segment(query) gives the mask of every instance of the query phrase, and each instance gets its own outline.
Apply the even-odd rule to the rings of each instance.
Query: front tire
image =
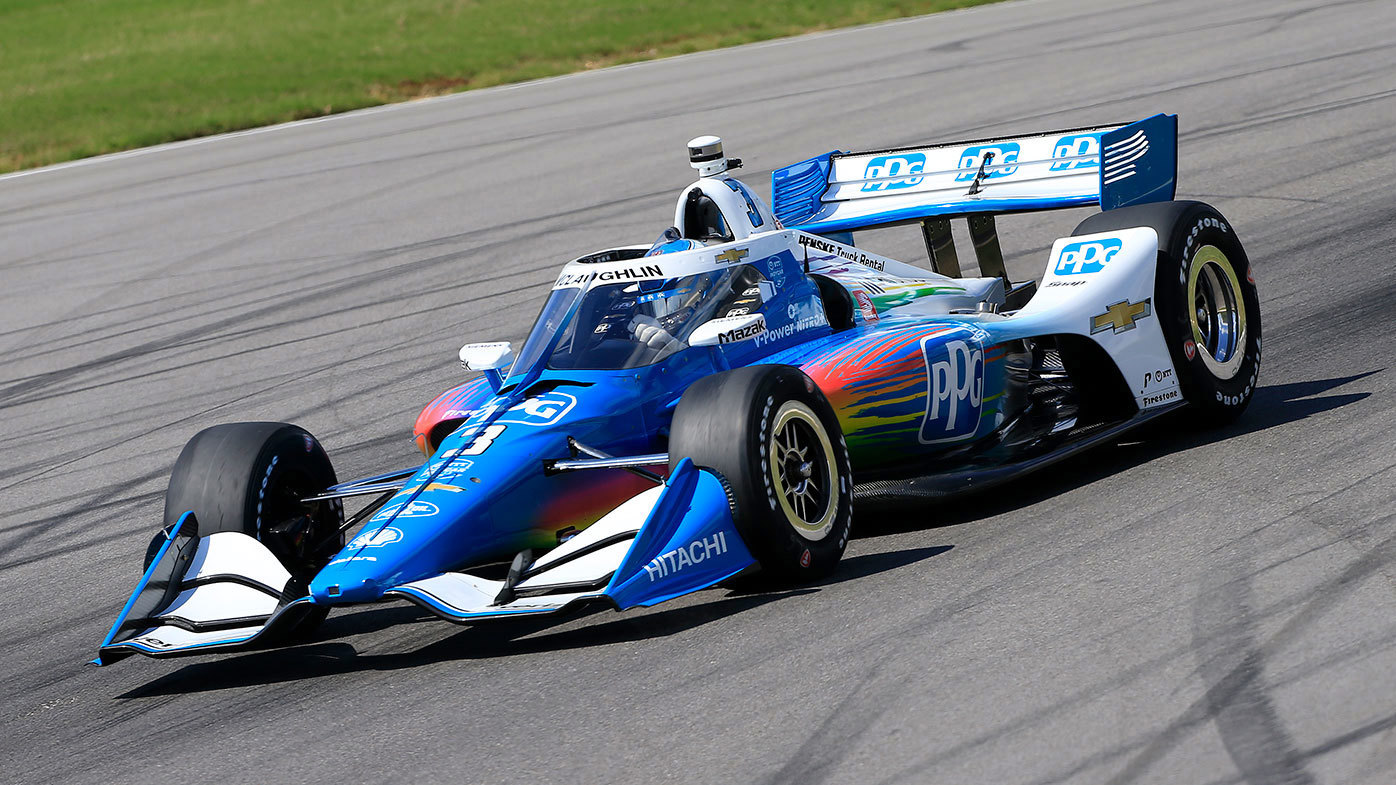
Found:
[[[1202,202],[1178,201],[1130,206],[1090,216],[1077,227],[1073,236],[1134,227],[1152,227],[1159,236],[1159,254],[1155,285],[1156,310],[1184,398],[1189,403],[1193,422],[1207,426],[1221,426],[1239,417],[1249,403],[1257,384],[1261,355],[1261,321],[1257,290],[1247,256],[1232,227],[1218,211]]]
[[[238,532],[253,537],[266,546],[292,575],[292,585],[301,585],[344,545],[342,505],[337,501],[303,503],[299,500],[335,484],[338,479],[321,444],[306,430],[286,423],[253,422],[218,425],[199,432],[188,442],[175,463],[166,496],[163,531],[157,534],[147,553],[147,568],[163,539],[186,511],[194,511],[199,538],[218,532]],[[288,636],[302,636],[315,629],[328,613],[328,608],[315,606],[288,632]]]
[[[847,449],[834,411],[814,382],[796,367],[763,364],[724,372],[700,380],[685,392],[677,408],[670,433],[670,469],[685,457],[725,478],[734,501],[736,526],[745,544],[765,572],[783,581],[806,581],[826,576],[834,569],[846,548],[852,517],[852,474]]]

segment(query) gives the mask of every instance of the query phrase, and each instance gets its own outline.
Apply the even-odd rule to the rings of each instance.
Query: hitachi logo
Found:
[[[663,578],[688,566],[700,563],[710,557],[726,553],[727,549],[724,532],[718,532],[709,537],[695,541],[686,546],[661,554],[644,566],[651,582],[658,578]]]

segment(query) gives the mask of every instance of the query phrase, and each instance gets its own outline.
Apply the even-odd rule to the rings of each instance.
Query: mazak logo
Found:
[[[977,432],[982,410],[984,379],[984,361],[982,348],[962,340],[953,340],[940,344],[933,335],[920,341],[928,372],[928,394],[927,411],[920,430],[919,441],[924,444],[961,440]]]
[[[577,399],[570,394],[551,391],[527,399],[509,409],[492,424],[512,424],[532,426],[548,426],[557,422],[576,405]]]
[[[1096,273],[1101,271],[1118,253],[1122,248],[1123,244],[1121,240],[1113,238],[1069,243],[1063,246],[1054,269],[1054,275],[1072,275]]]
[[[746,327],[738,328],[718,334],[718,342],[720,345],[743,341],[761,334],[766,331],[766,325],[764,321],[754,322]]]
[[[1098,134],[1076,134],[1062,137],[1055,142],[1052,155],[1053,161],[1048,171],[1058,171],[1098,167],[1100,162],[1100,138]]]
[[[1018,170],[1016,163],[1020,154],[1020,147],[1015,141],[995,144],[972,146],[961,152],[958,168],[961,172],[956,178],[956,182],[969,182],[975,180],[980,167],[984,165],[986,156],[993,154],[982,180],[987,180],[1010,176]]]
[[[863,176],[865,182],[861,190],[865,192],[871,192],[908,188],[920,184],[924,179],[923,175],[926,163],[925,155],[920,153],[909,153],[898,155],[873,157],[868,163]]]

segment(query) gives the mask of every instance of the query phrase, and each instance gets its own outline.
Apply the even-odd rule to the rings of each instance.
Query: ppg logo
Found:
[[[920,430],[919,441],[924,444],[960,440],[971,436],[977,431],[982,413],[984,379],[984,359],[982,349],[977,345],[961,340],[936,343],[934,337],[922,338],[922,350],[926,361],[928,376],[928,396],[927,411]]]
[[[921,174],[925,168],[926,160],[924,155],[919,152],[893,156],[878,156],[870,160],[865,170],[863,180],[877,180],[863,184],[861,191],[878,191],[907,188],[920,184],[925,179]],[[882,178],[901,178],[899,179],[880,179]]]
[[[985,180],[1009,176],[1015,173],[1019,168],[1015,165],[1000,167],[1006,164],[1015,164],[1020,154],[1020,146],[1012,141],[987,145],[980,145],[967,148],[961,153],[958,167],[961,171],[955,181],[968,182],[974,180],[980,166],[984,164],[985,157],[989,154],[993,156],[983,178]]]
[[[1121,240],[1113,238],[1069,243],[1063,246],[1054,269],[1055,275],[1072,275],[1098,273],[1120,252],[1123,244]]]
[[[1082,168],[1092,168],[1100,165],[1100,139],[1098,134],[1078,134],[1061,137],[1055,144],[1053,151],[1053,162],[1050,167],[1050,171],[1058,171]]]
[[[551,391],[527,399],[507,410],[494,424],[512,424],[534,426],[546,426],[554,424],[576,405],[577,398],[569,394]]]

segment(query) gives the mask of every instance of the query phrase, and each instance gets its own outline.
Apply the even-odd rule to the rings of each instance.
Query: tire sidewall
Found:
[[[1180,215],[1170,234],[1161,238],[1155,293],[1161,327],[1173,363],[1179,370],[1178,379],[1184,398],[1208,420],[1229,420],[1240,414],[1249,402],[1258,380],[1261,350],[1261,325],[1258,295],[1248,258],[1233,229],[1222,215],[1205,204],[1194,203]],[[1194,344],[1190,313],[1193,305],[1189,300],[1189,279],[1199,261],[1199,251],[1210,246],[1219,249],[1235,277],[1245,312],[1246,326],[1242,361],[1235,375],[1225,380],[1213,373],[1202,357],[1204,349]]]
[[[670,468],[684,458],[691,458],[697,466],[715,472],[723,479],[731,497],[735,527],[764,572],[781,580],[797,582],[823,577],[834,569],[847,545],[852,518],[852,472],[847,450],[834,410],[811,379],[796,367],[780,365],[761,365],[736,369],[704,378],[689,388],[677,409],[671,431]],[[788,520],[777,495],[770,458],[776,416],[787,401],[797,401],[813,413],[831,448],[828,467],[831,475],[837,475],[837,501],[832,523],[821,539],[809,539]]]
[[[850,531],[852,494],[851,467],[841,430],[831,407],[819,389],[808,376],[793,367],[786,372],[771,375],[750,414],[753,418],[751,459],[760,466],[759,472],[749,476],[760,481],[760,487],[748,489],[758,502],[759,516],[751,509],[744,527],[739,524],[744,540],[763,551],[759,561],[786,565],[794,576],[827,574],[837,563],[846,547]],[[776,416],[786,400],[804,403],[816,416],[833,448],[833,454],[827,457],[836,472],[837,507],[829,530],[819,539],[808,539],[787,519],[774,485],[775,467],[769,463]]]

